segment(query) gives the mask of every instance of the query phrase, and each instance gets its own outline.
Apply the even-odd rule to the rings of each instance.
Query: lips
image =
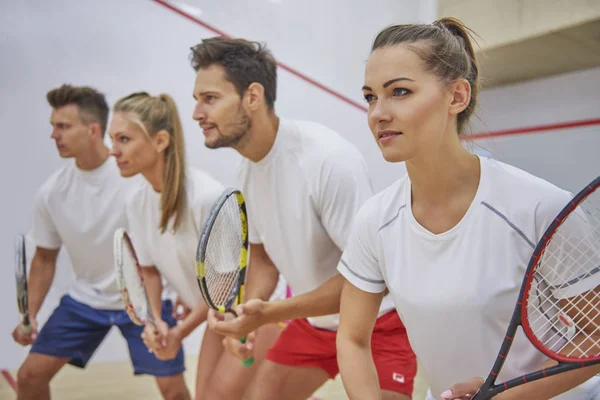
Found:
[[[396,136],[400,135],[403,133],[396,131],[386,130],[384,131],[379,131],[378,134],[379,139],[381,139]]]
[[[203,133],[206,135],[211,132],[213,131],[216,126],[214,125],[200,125],[201,129],[203,129]]]

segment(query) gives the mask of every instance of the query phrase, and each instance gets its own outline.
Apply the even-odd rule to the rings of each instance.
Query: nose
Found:
[[[193,112],[193,118],[195,121],[202,122],[206,121],[207,117],[206,113],[200,102],[198,101],[195,106]]]
[[[372,124],[376,124],[380,122],[387,122],[392,119],[391,114],[388,109],[388,102],[384,100],[378,100],[369,110],[369,119]]]
[[[109,154],[111,156],[117,157],[119,154],[120,153],[117,148],[114,145],[110,147]]]
[[[56,129],[53,129],[50,137],[52,139],[57,140],[59,137],[58,133]]]

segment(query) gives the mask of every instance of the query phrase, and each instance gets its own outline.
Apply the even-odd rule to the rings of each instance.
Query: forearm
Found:
[[[151,313],[155,321],[158,321],[162,319],[162,297],[163,287],[160,273],[158,271],[155,267],[145,267],[142,268],[144,279],[144,284],[150,305],[151,309]]]
[[[381,399],[382,395],[377,374],[370,347],[367,342],[363,345],[356,343],[349,339],[340,337],[338,333],[337,344],[338,354],[337,358],[344,387],[350,400],[359,399],[361,400],[366,399],[372,400]]]
[[[600,372],[600,366],[596,365],[567,372],[545,378],[532,382],[507,390],[497,397],[498,400],[528,399],[529,400],[547,400],[567,391],[583,383]],[[547,368],[556,365],[556,361],[550,360],[541,366],[541,368]]]
[[[43,262],[34,258],[31,265],[28,283],[28,301],[30,318],[35,319],[51,286],[55,274],[56,266],[56,262]]]
[[[339,312],[341,294],[344,283],[344,278],[339,274],[336,275],[317,288],[309,292],[283,300],[271,302],[266,304],[264,314],[267,323],[275,323],[287,320],[321,316],[335,314]]]
[[[279,278],[279,272],[273,265],[257,265],[257,263],[253,263],[249,269],[246,284],[246,292],[244,301],[255,298],[267,301],[273,293],[277,285]]]
[[[207,319],[208,306],[203,302],[199,303],[183,321],[175,327],[179,334],[182,339],[186,337],[196,328]]]

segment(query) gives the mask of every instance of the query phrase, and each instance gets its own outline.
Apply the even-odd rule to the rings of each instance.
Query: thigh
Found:
[[[22,381],[32,383],[39,381],[49,382],[56,374],[69,360],[69,358],[63,358],[35,353],[30,353],[25,360],[19,369],[17,377],[19,382]]]
[[[272,324],[261,327],[257,333],[254,355],[254,364],[250,367],[244,367],[241,363],[239,359],[224,351],[216,364],[212,364],[210,377],[206,382],[208,385],[203,393],[204,398],[212,400],[229,400],[242,399],[251,381],[255,376],[269,349],[273,344],[279,335],[283,328],[276,324]],[[197,389],[197,400],[199,400],[198,393],[202,391]],[[216,335],[212,331],[211,335]],[[199,364],[199,374],[201,373]],[[210,368],[211,364],[206,366]],[[221,336],[217,336],[220,340]]]
[[[67,295],[61,299],[60,304],[54,311],[39,333],[31,349],[31,353],[40,354],[60,358],[67,358],[70,364],[82,368],[86,365],[111,328],[110,315],[111,311],[98,310],[78,302]]]
[[[246,400],[277,400],[281,399],[292,400],[306,400],[321,386],[329,379],[329,374],[324,370],[317,367],[295,366],[284,365],[275,363],[269,360],[264,360],[259,367],[257,374],[244,398]]]
[[[164,361],[156,358],[154,354],[150,352],[141,339],[141,335],[143,331],[143,327],[134,324],[129,318],[125,311],[122,311],[115,320],[115,324],[117,325],[127,342],[134,370],[134,375],[146,374],[158,377],[166,377],[178,375],[185,371],[184,352],[182,347],[174,359]],[[176,320],[172,316],[172,303],[169,301],[164,301],[162,309],[162,319],[172,327],[176,324]]]
[[[376,322],[372,337],[371,343],[373,358],[378,374],[381,389],[385,392],[384,399],[410,399],[413,391],[414,381],[417,371],[417,364],[416,357],[409,343],[406,331],[395,310],[379,318]]]

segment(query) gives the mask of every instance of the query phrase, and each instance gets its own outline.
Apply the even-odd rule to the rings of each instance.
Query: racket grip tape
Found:
[[[254,361],[254,356],[242,361],[242,365],[246,367],[249,367],[253,365]],[[241,343],[245,343],[246,341],[246,337],[243,337],[240,339]]]

